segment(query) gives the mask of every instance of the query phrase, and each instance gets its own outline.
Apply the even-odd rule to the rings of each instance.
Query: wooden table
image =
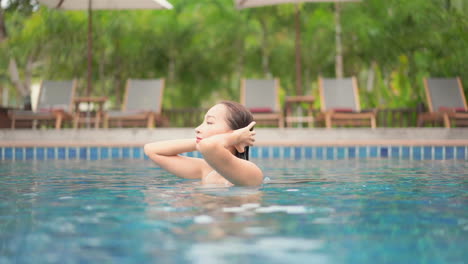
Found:
[[[293,123],[303,123],[307,122],[310,128],[313,126],[314,118],[312,114],[313,106],[314,101],[315,103],[315,98],[312,96],[305,95],[307,96],[287,96],[285,100],[286,118],[285,116],[286,126],[291,127]],[[298,115],[294,115],[294,107],[302,107],[303,102],[308,105],[307,109],[306,116]]]
[[[78,97],[73,99],[75,108],[74,119],[74,128],[78,128],[80,124],[84,124],[86,128],[90,128],[92,122],[95,128],[99,128],[99,124],[103,121],[103,104],[107,101],[107,97]],[[81,111],[79,107],[81,103],[86,103],[86,111]]]

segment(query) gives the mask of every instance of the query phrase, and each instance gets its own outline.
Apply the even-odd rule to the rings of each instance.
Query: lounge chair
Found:
[[[142,124],[148,128],[153,128],[156,123],[163,124],[166,122],[162,116],[162,101],[165,83],[165,79],[128,79],[126,86],[124,100],[121,111],[107,111],[104,115],[104,125],[107,129],[113,123],[117,123],[117,127],[122,127],[124,122],[130,123],[134,126],[140,124]]]
[[[319,89],[321,104],[321,109],[322,113],[317,117],[317,121],[325,121],[326,128],[330,128],[334,125],[348,125],[352,126],[361,125],[369,126],[375,129],[376,125],[376,113],[374,110],[368,111],[361,111],[357,82],[356,78],[330,79],[319,77]]]
[[[17,122],[32,121],[32,127],[35,129],[40,122],[54,121],[56,130],[62,128],[62,123],[66,120],[72,120],[73,97],[74,99],[77,84],[77,80],[72,80],[68,81],[42,81],[40,87],[36,111],[20,110],[9,110],[9,116],[11,120],[11,127],[12,129],[16,128]]]
[[[279,103],[279,79],[242,79],[241,84],[241,103],[245,106],[252,112],[254,119],[258,123],[266,122],[270,123],[273,122],[281,128],[284,127],[283,116]]]
[[[425,122],[439,122],[443,121],[445,127],[449,128],[453,125],[468,125],[468,110],[465,96],[460,78],[456,78],[425,78],[424,83],[425,91],[427,99],[429,112],[421,113],[418,117],[418,126],[423,126]]]

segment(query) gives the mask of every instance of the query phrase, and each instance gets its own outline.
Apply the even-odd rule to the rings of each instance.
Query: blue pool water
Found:
[[[157,168],[148,160],[4,161],[0,163],[0,263],[217,263],[459,263],[468,263],[468,213],[467,209],[468,189],[468,162],[461,160],[437,161],[415,161],[383,159],[337,160],[274,160],[260,159],[255,161],[272,181],[305,178],[313,181],[306,183],[266,184],[260,188],[201,186],[197,181],[181,180]]]

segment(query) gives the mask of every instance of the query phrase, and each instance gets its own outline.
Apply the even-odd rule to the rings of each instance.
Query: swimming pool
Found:
[[[250,149],[250,157],[254,158],[271,159],[286,159],[327,160],[381,158],[386,158],[410,160],[468,160],[468,145],[388,145],[383,144],[379,145],[317,146],[255,146]],[[0,160],[14,161],[31,160],[98,160],[121,159],[132,159],[139,160],[148,158],[143,152],[143,148],[141,145],[127,146],[122,146],[111,144],[111,146],[94,145],[74,146],[60,145],[62,146],[29,146],[25,147],[15,146],[0,146]],[[199,152],[196,151],[183,154],[192,157],[201,157]]]
[[[175,178],[144,159],[5,161],[0,161],[0,263],[256,263],[465,263],[468,259],[468,215],[467,211],[468,185],[468,163],[464,160],[417,160],[374,158],[326,160],[267,159],[257,158],[256,162],[271,180],[307,178],[312,182],[297,184],[266,184],[259,188],[202,186],[198,182]]]

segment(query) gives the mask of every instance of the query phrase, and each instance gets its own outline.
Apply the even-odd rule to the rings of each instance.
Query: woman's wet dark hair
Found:
[[[229,126],[232,130],[243,128],[249,125],[254,120],[252,114],[246,107],[239,103],[230,101],[223,101],[219,103],[222,104],[228,109],[226,118]],[[236,149],[235,155],[236,157],[247,160],[249,159],[249,148],[247,145],[243,153],[239,153]]]

